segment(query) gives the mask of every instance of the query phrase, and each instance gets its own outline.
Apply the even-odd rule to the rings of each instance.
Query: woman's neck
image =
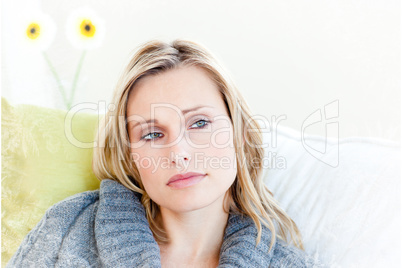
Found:
[[[213,263],[217,264],[219,261],[219,254],[223,239],[224,233],[229,215],[223,209],[223,198],[208,206],[194,211],[179,213],[161,207],[160,221],[169,238],[169,242],[165,244],[160,244],[162,262],[167,263],[186,264]],[[205,264],[203,267],[207,267]]]

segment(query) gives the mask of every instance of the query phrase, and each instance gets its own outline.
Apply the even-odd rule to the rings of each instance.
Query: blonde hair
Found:
[[[130,159],[129,140],[126,122],[126,110],[129,93],[137,80],[145,76],[157,74],[181,66],[196,66],[204,69],[218,86],[226,105],[233,124],[234,140],[237,162],[237,177],[224,198],[228,198],[231,213],[237,213],[250,216],[258,230],[256,245],[260,242],[262,230],[262,224],[271,230],[272,236],[269,252],[275,242],[276,235],[284,241],[288,240],[288,233],[295,246],[304,250],[300,233],[295,223],[278,204],[262,180],[264,149],[253,145],[262,145],[262,135],[260,127],[256,121],[251,117],[251,113],[245,101],[230,78],[228,74],[207,49],[199,44],[189,40],[177,39],[170,44],[157,40],[150,41],[140,46],[131,58],[120,78],[115,89],[112,102],[114,109],[110,109],[99,123],[97,138],[98,146],[94,148],[93,161],[93,170],[98,179],[113,179],[135,192],[142,194],[142,203],[145,208],[148,221],[156,240],[163,243],[167,241],[167,237],[162,227],[158,225],[156,218],[159,212],[159,206],[153,202],[145,191],[136,165],[132,165]],[[244,126],[248,126],[255,131],[247,131]],[[275,230],[275,223],[279,229],[279,235]],[[243,136],[247,142],[243,143]]]

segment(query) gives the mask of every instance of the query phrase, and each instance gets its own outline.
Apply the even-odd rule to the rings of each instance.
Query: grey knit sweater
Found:
[[[74,195],[57,203],[48,209],[39,223],[27,235],[9,262],[6,267],[161,267],[159,247],[154,238],[145,215],[145,211],[140,201],[140,196],[119,183],[112,180],[107,179],[102,181],[99,190],[88,191]],[[278,239],[270,253],[268,251],[271,240],[271,232],[264,226],[261,241],[256,248],[255,243],[257,230],[251,218],[230,213],[220,253],[219,267],[323,267],[319,263],[309,256],[305,252]]]

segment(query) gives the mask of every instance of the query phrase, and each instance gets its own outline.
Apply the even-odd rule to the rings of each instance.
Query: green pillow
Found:
[[[82,148],[76,147],[77,141],[88,144],[94,141],[98,119],[97,114],[77,113],[72,117],[71,128],[65,128],[65,121],[68,111],[21,104],[13,107],[2,97],[2,229],[2,266],[5,266],[29,231],[36,225],[50,206],[74,194],[99,188],[100,182],[92,171],[92,147]],[[70,141],[75,137],[75,142]]]

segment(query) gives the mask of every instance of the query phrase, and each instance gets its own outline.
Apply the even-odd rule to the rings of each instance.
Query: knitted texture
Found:
[[[161,267],[161,263],[159,247],[153,236],[146,218],[145,210],[140,201],[140,195],[130,190],[116,181],[106,179],[101,182],[100,190],[82,192],[57,203],[48,209],[42,219],[26,236],[6,267]],[[271,240],[271,232],[264,226],[261,241],[256,248],[257,229],[250,217],[240,215],[230,214],[224,235],[224,239],[220,252],[219,267],[324,267],[318,261],[312,258],[303,251],[278,239],[269,253],[268,251]]]

